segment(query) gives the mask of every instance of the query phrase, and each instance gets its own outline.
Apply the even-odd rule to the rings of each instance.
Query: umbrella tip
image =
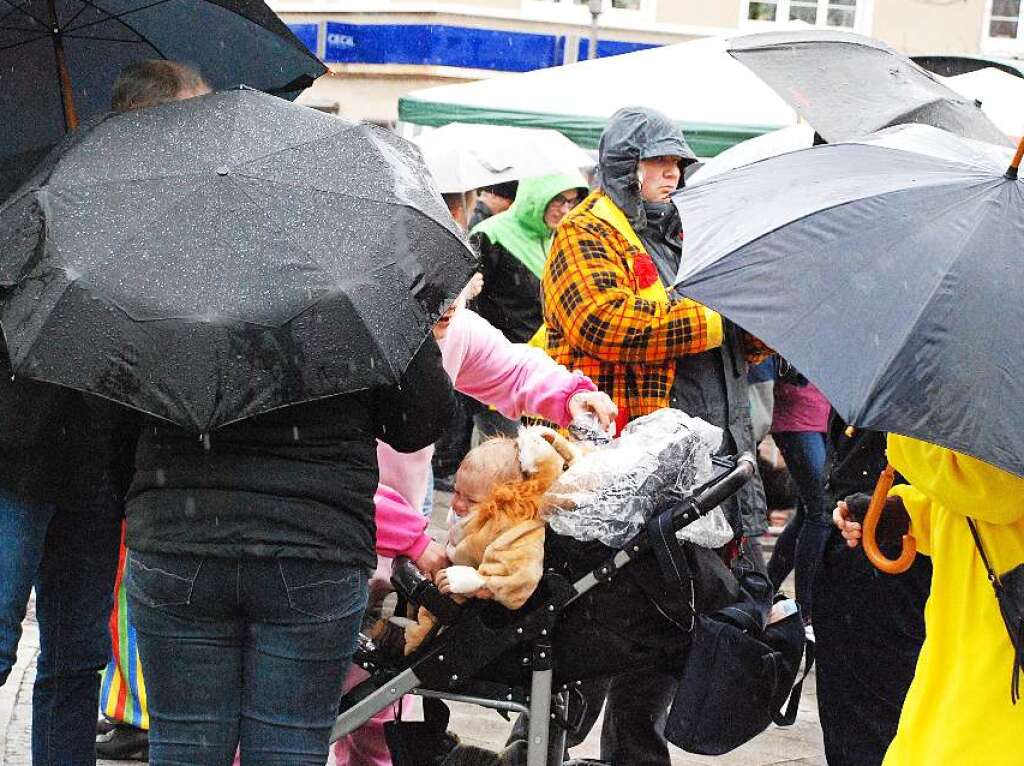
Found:
[[[1024,137],[1022,137],[1018,145],[1017,150],[1011,163],[1005,174],[1006,179],[1017,180],[1019,171],[1019,167],[1024,156]]]

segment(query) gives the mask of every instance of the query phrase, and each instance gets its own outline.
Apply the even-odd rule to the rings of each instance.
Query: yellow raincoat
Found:
[[[888,440],[888,459],[910,484],[893,488],[889,494],[901,497],[911,518],[911,529],[921,553],[931,556],[933,567],[931,593],[925,609],[926,637],[895,736],[882,766],[1019,766],[1024,763],[1024,702],[1011,705],[1010,681],[1013,658],[1012,647],[983,564],[973,542],[965,517],[973,517],[994,568],[1000,575],[1024,561],[1024,480],[970,457],[937,446],[893,435]]]

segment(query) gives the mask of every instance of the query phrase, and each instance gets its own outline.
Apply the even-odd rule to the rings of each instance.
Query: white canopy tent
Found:
[[[399,118],[406,123],[435,126],[456,122],[493,124],[556,129],[584,147],[595,147],[607,119],[619,108],[636,104],[661,110],[679,123],[697,155],[712,156],[740,141],[797,123],[796,114],[772,89],[725,51],[729,38],[707,38],[615,56],[524,73],[510,74],[474,82],[418,90],[399,100]]]

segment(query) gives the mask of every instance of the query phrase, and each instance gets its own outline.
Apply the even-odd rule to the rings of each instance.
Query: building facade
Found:
[[[331,70],[302,98],[351,118],[387,123],[397,119],[397,99],[414,89],[569,63],[589,56],[591,19],[586,0],[270,0],[270,4]],[[775,25],[797,20],[821,27],[846,29],[876,37],[909,54],[951,53],[1008,56],[1024,55],[1024,23],[1021,0],[603,0],[597,54],[604,56],[706,36],[769,30]]]

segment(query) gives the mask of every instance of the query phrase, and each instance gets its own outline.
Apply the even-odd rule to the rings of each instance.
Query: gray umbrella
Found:
[[[1020,254],[1024,240],[1024,186],[1006,173],[1011,153],[993,145],[966,140],[927,126],[901,126],[862,142],[829,145],[785,154],[727,172],[681,191],[674,197],[687,233],[679,278],[681,292],[717,310],[776,349],[819,386],[845,420],[861,427],[906,434],[966,453],[1024,476],[1024,381],[1020,352],[1024,329],[1024,271]]]
[[[200,432],[277,407],[397,381],[445,304],[466,283],[475,262],[413,145],[380,128],[350,123],[254,90],[234,90],[104,118],[70,135],[33,177],[0,210],[0,286],[7,288],[0,318],[15,373],[95,393]]]
[[[765,33],[740,37],[730,40],[728,52],[760,77],[802,116],[829,143],[859,139],[878,130],[898,124],[918,123],[940,127],[963,137],[1009,145],[1007,137],[994,125],[977,105],[939,82],[929,73],[903,55],[874,39],[852,33],[832,30],[798,30]]]

